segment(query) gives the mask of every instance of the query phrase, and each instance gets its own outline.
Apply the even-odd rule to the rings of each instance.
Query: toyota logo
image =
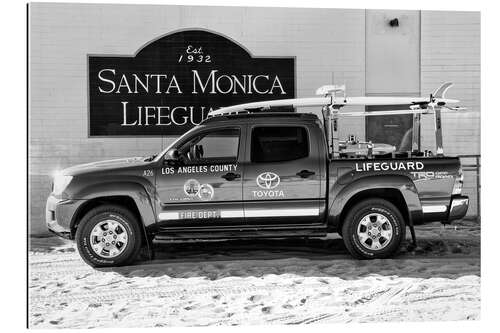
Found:
[[[256,181],[257,185],[261,188],[266,189],[273,189],[277,187],[279,185],[280,181],[280,177],[276,174],[272,172],[264,172],[257,176]]]

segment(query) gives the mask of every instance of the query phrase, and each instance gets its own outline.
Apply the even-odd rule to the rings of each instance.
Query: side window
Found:
[[[269,127],[255,127],[252,132],[251,153],[251,161],[255,163],[276,162],[281,162],[294,160],[307,157],[309,153],[309,144],[307,130],[303,127],[281,127],[275,126]]]
[[[209,132],[207,132],[193,138],[183,145],[179,150],[181,157],[186,164],[199,164],[222,163],[229,163],[237,161],[240,133],[240,129],[222,129]]]

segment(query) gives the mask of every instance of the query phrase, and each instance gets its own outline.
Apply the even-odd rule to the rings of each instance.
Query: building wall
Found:
[[[366,94],[370,96],[398,95],[405,96],[419,95],[420,89],[420,11],[394,10],[375,10],[371,9],[366,11]],[[389,26],[388,21],[398,19],[398,26]]]
[[[173,138],[88,138],[87,99],[87,54],[134,54],[136,50],[153,39],[168,32],[184,28],[203,28],[220,33],[240,43],[256,56],[296,56],[297,97],[312,96],[317,87],[328,83],[346,84],[348,95],[365,95],[365,11],[344,9],[309,9],[128,5],[31,3],[29,9],[30,37],[29,158],[29,185],[30,229],[33,234],[45,233],[44,216],[45,200],[50,191],[50,176],[55,170],[76,164],[106,159],[154,154],[166,146]],[[421,12],[422,58],[421,80],[423,93],[427,93],[448,77],[457,83],[458,89],[452,91],[464,96],[463,100],[477,112],[466,118],[449,118],[444,124],[446,135],[453,131],[453,137],[445,137],[445,148],[451,153],[479,153],[479,13]],[[364,119],[352,118],[341,122],[341,137],[351,132],[363,140],[365,133]],[[474,140],[472,145],[463,140],[467,137]],[[460,41],[461,36],[467,36],[467,42]]]
[[[454,86],[447,92],[447,97],[460,99],[460,106],[467,107],[467,112],[457,112],[443,113],[442,117],[443,139],[444,152],[448,155],[459,155],[480,154],[480,26],[480,12],[454,12],[422,11],[421,18],[421,94],[427,94],[431,92],[443,82],[448,81],[454,82]],[[477,180],[475,171],[465,171],[464,192],[471,197],[471,204],[468,211],[468,215],[477,215]],[[422,123],[422,149],[435,148],[434,123],[433,117],[424,116]],[[463,159],[463,164],[475,164],[475,159]]]

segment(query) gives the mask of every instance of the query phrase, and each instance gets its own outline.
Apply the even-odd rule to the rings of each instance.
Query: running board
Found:
[[[324,237],[328,234],[324,228],[322,229],[311,229],[279,230],[235,230],[213,231],[209,232],[203,231],[163,231],[155,235],[153,239],[153,243],[166,243],[199,240],[211,240],[234,239],[263,238],[283,238],[306,237]]]

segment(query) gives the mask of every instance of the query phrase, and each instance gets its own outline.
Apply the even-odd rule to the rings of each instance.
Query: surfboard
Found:
[[[319,107],[328,106],[337,109],[344,107],[354,106],[377,105],[413,105],[418,107],[407,110],[398,110],[399,114],[407,113],[427,113],[437,107],[444,107],[448,104],[455,104],[460,100],[443,98],[445,93],[451,86],[451,82],[447,82],[435,90],[435,97],[432,93],[429,98],[423,96],[417,97],[410,96],[406,97],[396,96],[362,96],[356,97],[336,96],[336,93],[340,91],[345,92],[345,86],[325,86],[318,88],[317,93],[325,94],[325,96],[304,98],[273,100],[241,104],[222,108],[209,112],[208,117],[242,113],[240,112],[248,113],[256,110],[263,111],[276,111],[272,108],[283,107],[293,108],[302,107]],[[353,116],[376,115],[383,115],[382,111],[375,111],[363,113],[350,113],[338,112],[339,115]]]

